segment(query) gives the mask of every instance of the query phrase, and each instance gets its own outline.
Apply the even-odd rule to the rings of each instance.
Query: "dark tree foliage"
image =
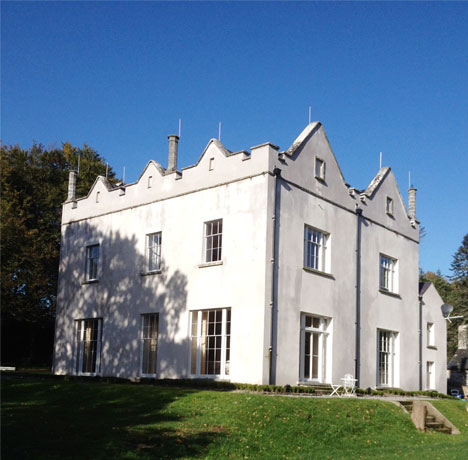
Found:
[[[71,144],[63,144],[61,149],[46,150],[42,145],[34,145],[26,151],[17,146],[0,146],[1,209],[1,314],[3,325],[1,331],[8,334],[5,324],[29,324],[26,329],[48,327],[54,318],[57,287],[60,241],[61,205],[67,197],[69,169],[76,169],[80,155],[80,172],[77,183],[77,196],[85,196],[97,176],[106,172],[105,160],[95,151],[86,145],[81,148],[72,147]],[[115,173],[109,168],[108,175],[110,181],[115,181]],[[2,362],[5,351],[2,346]]]

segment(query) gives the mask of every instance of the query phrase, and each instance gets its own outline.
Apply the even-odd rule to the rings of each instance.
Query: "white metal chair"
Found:
[[[345,374],[344,378],[340,379],[343,381],[343,388],[344,392],[342,396],[346,397],[350,397],[355,396],[356,385],[357,379],[354,379],[352,374]]]

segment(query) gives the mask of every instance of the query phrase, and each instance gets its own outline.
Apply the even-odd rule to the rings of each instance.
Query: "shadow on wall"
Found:
[[[142,314],[159,313],[157,365],[157,377],[178,377],[187,376],[189,344],[188,313],[186,309],[187,289],[187,277],[178,270],[173,270],[163,261],[157,274],[146,274],[145,235],[126,237],[119,231],[102,231],[86,222],[79,222],[66,226],[62,238],[62,246],[58,295],[55,341],[54,372],[60,374],[75,374],[76,342],[77,319],[102,318],[101,376],[138,377],[140,373],[141,329]],[[87,248],[91,245],[100,245],[96,280],[92,282],[87,281]]]

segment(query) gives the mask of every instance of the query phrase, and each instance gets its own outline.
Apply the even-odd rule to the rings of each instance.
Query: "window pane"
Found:
[[[222,234],[222,219],[219,220],[205,223],[205,261],[210,262],[221,261]]]
[[[230,361],[230,321],[231,317],[230,310],[217,309],[217,310],[202,311],[202,321],[201,336],[199,339],[200,347],[199,351],[195,344],[194,337],[192,337],[191,366],[191,370],[192,374],[208,375],[220,375],[223,369],[223,364],[225,374],[229,375]],[[196,333],[194,326],[194,320],[192,319],[192,334]],[[196,363],[198,355],[199,357],[200,365],[198,369]],[[197,316],[199,312],[192,312],[192,318]],[[226,324],[223,328],[223,311]],[[223,329],[225,330],[225,335],[223,338]]]
[[[141,370],[142,374],[156,374],[157,341],[158,339],[158,318],[157,314],[152,314],[150,315],[142,315],[142,368]]]

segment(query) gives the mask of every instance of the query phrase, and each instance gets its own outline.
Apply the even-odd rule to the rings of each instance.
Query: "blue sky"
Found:
[[[270,141],[286,150],[308,122],[309,105],[313,119],[322,122],[345,178],[354,187],[365,188],[379,169],[379,152],[383,152],[383,165],[392,167],[404,198],[407,202],[408,170],[418,191],[417,214],[427,233],[421,244],[421,268],[449,274],[450,261],[468,230],[468,3],[462,2],[216,2],[1,2],[1,136],[3,143],[31,147],[33,139],[47,147],[67,142],[80,146],[87,143],[108,160],[120,177],[125,166],[127,183],[136,180],[150,158],[167,165],[167,135],[178,132],[179,117],[183,120],[179,152],[179,168],[194,164],[210,139],[218,136],[218,122],[222,122],[221,140],[228,149],[235,151]]]

